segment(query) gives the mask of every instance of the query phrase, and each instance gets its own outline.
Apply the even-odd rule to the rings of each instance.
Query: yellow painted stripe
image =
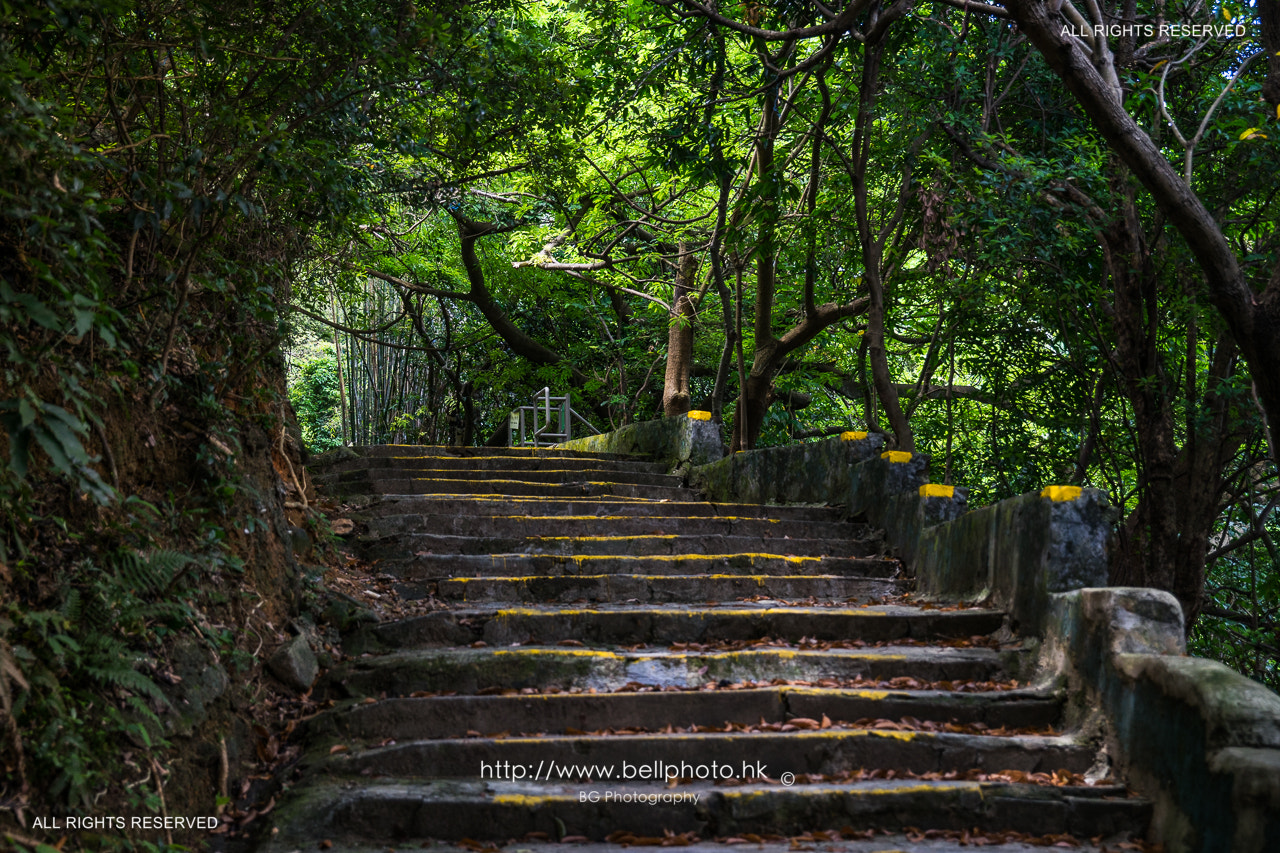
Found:
[[[644,607],[644,614],[667,616],[688,616],[702,619],[710,617],[753,617],[767,615],[802,613],[834,613],[857,618],[865,616],[882,617],[889,615],[885,612],[858,608],[803,608],[764,607],[758,608],[700,607],[657,607]],[[523,607],[506,608],[495,611],[495,618],[510,619],[515,617],[552,615],[559,616],[589,616],[605,614],[634,612],[609,609],[567,608],[549,604],[543,608]]]
[[[688,412],[687,415],[690,419],[694,420],[707,421],[711,420],[711,413],[707,411],[694,410]]]
[[[868,438],[868,432],[864,431],[847,431],[841,433],[839,437],[841,441],[856,441]]]
[[[892,463],[902,463],[909,462],[912,458],[912,453],[904,451],[886,451],[881,454],[881,458],[887,460]]]
[[[1078,486],[1048,486],[1041,493],[1041,497],[1046,497],[1055,502],[1068,502],[1076,499],[1082,494],[1082,488]]]
[[[490,516],[501,519],[517,519],[535,521],[574,521],[585,520],[602,521],[636,519],[642,519],[649,521],[669,522],[693,519],[706,519],[716,521],[757,521],[775,524],[779,523],[779,519],[745,516],[624,516],[620,515],[606,516],[589,515],[573,516],[541,516],[519,515]],[[554,537],[540,537],[544,538],[556,538]]]
[[[441,584],[525,583],[536,580],[562,579],[575,581],[604,580],[625,577],[650,582],[658,582],[679,579],[688,580],[699,579],[731,580],[735,579],[755,581],[759,586],[768,580],[791,581],[816,580],[842,580],[847,576],[830,574],[796,575],[708,574],[672,574],[654,575],[609,573],[609,574],[498,576],[453,577],[439,579]]]
[[[919,487],[919,495],[923,497],[937,497],[954,498],[954,486],[950,485],[936,484],[925,484]]]
[[[498,794],[493,797],[493,802],[498,805],[535,808],[540,808],[556,800],[547,797],[541,796],[518,794]]]

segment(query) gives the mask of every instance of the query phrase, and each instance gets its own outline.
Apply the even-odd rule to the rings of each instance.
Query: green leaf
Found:
[[[74,464],[63,448],[57,437],[41,427],[36,427],[30,431],[37,441],[49,456],[55,467],[59,472],[74,478],[78,473]]]
[[[37,415],[35,408],[31,406],[27,399],[23,398],[18,400],[18,411],[20,418],[20,426],[24,429],[28,428],[36,421]]]

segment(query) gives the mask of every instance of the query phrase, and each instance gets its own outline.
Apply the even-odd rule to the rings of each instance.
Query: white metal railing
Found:
[[[596,428],[572,408],[569,395],[552,396],[549,387],[545,387],[534,395],[533,405],[522,406],[510,413],[508,446],[548,447],[571,439],[574,419],[581,422],[594,434],[601,434]]]

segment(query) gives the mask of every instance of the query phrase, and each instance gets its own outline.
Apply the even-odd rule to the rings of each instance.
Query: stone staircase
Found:
[[[1011,852],[1070,840],[1089,851],[1146,831],[1151,805],[1108,778],[1096,750],[1097,732],[1062,731],[1063,696],[1028,683],[1035,656],[1003,627],[1004,614],[984,608],[913,605],[898,561],[884,556],[882,534],[830,507],[708,503],[657,464],[634,456],[552,450],[373,447],[327,466],[315,479],[335,493],[365,496],[359,549],[406,599],[424,599],[435,608],[411,618],[368,626],[344,643],[360,655],[326,673],[314,694],[337,704],[297,730],[307,749],[261,849],[278,853],[306,849],[377,850],[460,845],[475,850],[517,839],[520,851],[551,844],[705,846],[746,841],[779,850],[957,850],[973,841]]]

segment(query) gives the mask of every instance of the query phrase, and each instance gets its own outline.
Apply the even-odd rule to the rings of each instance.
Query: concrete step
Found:
[[[627,602],[642,603],[732,601],[760,596],[775,600],[807,600],[846,601],[850,599],[877,599],[899,594],[909,588],[909,581],[832,575],[698,574],[610,574],[495,577],[458,577],[449,579],[413,581],[407,580],[396,585],[397,591],[408,600],[433,595],[446,602],[495,602],[560,603]]]
[[[350,481],[323,483],[330,492],[340,495],[436,495],[461,496],[470,495],[569,498],[576,497],[617,498],[643,498],[655,500],[687,501],[697,499],[698,493],[688,489],[671,486],[637,485],[599,481],[552,483],[532,482],[518,479],[496,480],[433,479],[387,476],[389,477],[363,477]]]
[[[560,470],[580,470],[591,469],[620,472],[668,474],[666,466],[661,463],[642,461],[632,458],[621,460],[602,458],[598,456],[566,455],[553,456],[544,454],[533,456],[496,455],[492,456],[467,456],[414,454],[378,456],[344,460],[324,467],[323,473],[327,474],[364,469],[384,469],[414,470],[427,468],[478,471],[497,469],[528,471],[555,469]]]
[[[351,638],[344,643],[349,648],[410,648],[431,645],[469,645],[480,640],[492,646],[535,643],[554,644],[563,639],[602,644],[659,644],[751,640],[767,637],[794,642],[806,637],[818,640],[856,640],[880,642],[910,638],[923,641],[991,634],[1001,628],[1003,613],[986,610],[928,611],[896,606],[828,607],[722,606],[712,607],[684,604],[676,606],[644,606],[479,608],[443,610],[408,619],[368,627],[365,639]]]
[[[736,553],[629,556],[618,554],[568,556],[553,554],[503,553],[467,554],[432,554],[419,552],[396,558],[383,556],[377,564],[379,571],[406,580],[436,580],[451,579],[466,583],[487,578],[525,579],[531,582],[537,579],[617,575],[667,576],[714,573],[737,576],[809,576],[828,575],[845,578],[891,578],[899,572],[900,564],[893,558],[796,556],[779,553]],[[709,589],[716,585],[709,578]],[[712,595],[717,600],[724,596]],[[506,597],[493,600],[511,600]]]
[[[889,831],[855,831],[842,835],[839,830],[809,831],[792,836],[794,841],[773,832],[767,836],[748,833],[731,841],[679,839],[682,853],[725,853],[727,847],[748,843],[752,853],[794,853],[798,850],[820,850],[824,853],[971,853],[980,839],[982,853],[1043,853],[1046,847],[1061,839],[1049,835],[1036,837],[1036,843],[1016,839],[1033,837],[1022,833],[1000,833],[979,837],[969,828],[945,833],[935,829],[927,838],[922,831],[905,834]],[[435,853],[476,853],[477,842],[471,841],[466,845],[442,840],[407,838],[400,843],[400,847],[425,850]],[[316,837],[315,842],[329,841],[328,853],[387,853],[388,844],[339,839],[323,839]],[[1119,844],[1129,840],[1129,835],[1119,835],[1094,843],[1088,839],[1072,838],[1069,849],[1075,853],[1117,853]],[[573,841],[572,853],[617,853],[626,835],[615,842]],[[515,847],[522,853],[564,853],[565,847],[560,842],[526,839]],[[266,840],[258,849],[262,853],[297,853],[297,845],[290,847],[277,840]],[[670,842],[668,837],[640,839],[647,846]]]
[[[1057,724],[1061,713],[1061,698],[1030,690],[965,693],[933,690],[917,691],[845,690],[784,686],[755,689],[637,693],[455,696],[386,699],[372,704],[358,703],[310,719],[306,727],[306,740],[313,744],[397,741],[466,736],[469,731],[490,734],[498,732],[565,734],[570,728],[588,732],[609,728],[642,728],[659,731],[671,723],[677,726],[722,726],[727,722],[751,724],[797,717],[853,721],[866,718],[899,720],[906,717],[929,721],[985,724],[990,727],[1042,727]]]
[[[367,544],[361,551],[368,560],[401,558],[423,552],[439,555],[485,555],[518,553],[543,555],[586,556],[626,555],[637,556],[782,554],[796,556],[819,556],[865,557],[878,552],[879,542],[853,539],[802,538],[763,536],[727,536],[720,534],[689,534],[679,533],[615,535],[560,535],[548,530],[546,535],[519,537],[423,533],[384,538]]]
[[[589,467],[576,470],[549,468],[533,470],[494,467],[473,469],[461,468],[429,468],[414,466],[368,467],[317,476],[315,480],[319,485],[339,490],[349,485],[368,481],[376,483],[406,479],[448,482],[460,481],[481,484],[516,482],[557,484],[595,482],[621,484],[678,487],[684,483],[681,477],[659,473],[611,470]]]
[[[316,689],[317,694],[338,698],[354,696],[405,695],[420,691],[448,691],[470,695],[486,689],[559,688],[611,692],[630,685],[692,689],[721,683],[770,682],[775,679],[809,681],[862,678],[881,680],[905,676],[923,681],[988,681],[1006,676],[1006,659],[1016,655],[1016,651],[998,652],[988,648],[940,648],[916,646],[891,646],[852,650],[749,649],[731,652],[690,653],[646,650],[624,651],[559,647],[524,646],[501,648],[454,648],[413,650],[357,659],[331,670]]]
[[[842,508],[807,506],[782,506],[747,504],[718,504],[694,499],[672,500],[613,497],[572,496],[568,497],[454,495],[441,496],[388,495],[377,497],[359,513],[370,521],[385,519],[388,524],[406,516],[425,516],[528,517],[537,518],[560,517],[617,519],[640,518],[696,517],[727,519],[761,519],[772,523],[817,522],[845,522],[846,514]]]
[[[637,457],[544,450],[376,447],[317,471],[317,481],[348,495],[363,554],[406,600],[434,596],[432,612],[365,628],[343,638],[347,659],[324,673],[313,694],[339,705],[301,724],[294,734],[307,749],[296,785],[273,813],[267,853],[312,849],[365,853],[413,843],[453,853],[456,849],[426,839],[464,840],[469,853],[521,837],[533,850],[538,838],[625,846],[684,845],[711,838],[756,843],[800,836],[788,849],[868,853],[956,850],[972,841],[962,831],[1017,831],[1041,836],[1027,850],[1079,838],[1141,834],[1150,822],[1151,805],[1114,786],[1086,787],[1079,778],[1095,761],[1094,743],[1052,731],[1063,716],[1062,696],[1017,685],[1032,649],[993,643],[1003,632],[1003,613],[982,609],[939,610],[884,604],[884,598],[908,589],[896,561],[878,557],[883,537],[833,507],[712,505],[653,463]],[[859,833],[909,828],[910,838],[855,850]],[[951,834],[924,840],[923,829]]]
[[[831,728],[819,731],[665,734],[508,736],[418,740],[328,754],[326,749],[312,756],[303,771],[345,776],[510,779],[531,779],[550,783],[598,781],[622,781],[625,767],[637,768],[633,779],[668,781],[673,767],[681,777],[693,779],[696,774],[684,768],[707,767],[712,778],[779,778],[782,773],[830,775],[857,771],[861,768],[893,768],[901,774],[956,773],[978,768],[1050,773],[1059,770],[1083,774],[1094,761],[1096,750],[1069,737],[1036,735],[996,736],[920,731]]]
[[[463,459],[503,458],[548,459],[586,459],[608,461],[628,461],[651,462],[648,457],[636,454],[576,451],[552,448],[504,447],[471,447],[428,445],[363,445],[350,448],[361,457],[445,456]]]
[[[609,507],[620,514],[610,515],[575,515],[511,514],[502,511],[505,507],[483,507],[496,510],[502,514],[488,515],[461,512],[433,514],[397,514],[371,518],[368,522],[371,547],[377,547],[376,538],[391,536],[437,535],[479,537],[514,537],[547,536],[585,537],[664,535],[752,537],[772,541],[794,541],[787,539],[855,540],[881,547],[882,538],[864,525],[840,521],[822,521],[703,515],[693,516],[642,514],[633,507]],[[635,511],[636,515],[623,515],[623,511]],[[481,508],[460,506],[459,510]]]
[[[345,791],[340,780],[315,785],[277,815],[277,825],[284,824],[292,837],[315,837],[317,832],[344,838],[376,839],[390,843],[413,838],[508,840],[535,833],[602,840],[621,831],[655,839],[686,833],[704,837],[739,837],[746,833],[786,835],[848,827],[850,832],[866,829],[1010,830],[1035,834],[1068,833],[1081,838],[1142,833],[1152,811],[1148,801],[1128,797],[1118,788],[1061,787],[1000,782],[874,780],[842,784],[714,786],[706,783],[668,788],[654,784],[572,785],[566,790],[531,783],[448,780],[370,783]]]

